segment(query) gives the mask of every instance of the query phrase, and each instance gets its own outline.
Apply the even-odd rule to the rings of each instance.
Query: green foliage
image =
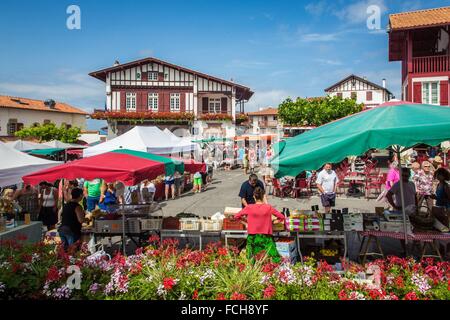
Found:
[[[338,97],[333,97],[328,96],[321,98],[307,99],[299,98],[295,101],[289,98],[288,98],[279,105],[278,111],[278,115],[284,124],[295,126],[319,126],[344,117],[354,113],[360,112],[363,108],[363,104],[358,104],[354,99],[342,99]]]
[[[54,140],[58,140],[67,143],[72,143],[76,142],[80,133],[81,129],[77,127],[66,128],[65,126],[57,127],[54,123],[47,124],[27,127],[15,133],[16,136],[22,139],[32,138],[37,139],[41,142],[44,142]]]

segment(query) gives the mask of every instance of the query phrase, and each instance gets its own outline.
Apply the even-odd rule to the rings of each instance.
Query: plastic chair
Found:
[[[284,198],[286,189],[290,188],[288,187],[290,186],[281,186],[281,185],[278,179],[274,178],[272,180],[273,187],[273,191],[275,196],[280,196],[278,197]]]
[[[301,179],[297,179],[294,187],[292,192],[292,196],[295,198],[298,198],[301,193],[304,192],[306,193],[308,197],[312,194],[310,192],[308,180],[304,178],[299,178]]]

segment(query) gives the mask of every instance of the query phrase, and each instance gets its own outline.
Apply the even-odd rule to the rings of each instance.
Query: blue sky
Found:
[[[352,73],[366,77],[373,82],[381,84],[381,79],[386,77],[388,88],[398,97],[400,90],[400,62],[388,62],[387,49],[388,39],[385,28],[391,13],[450,5],[450,1],[422,0],[401,1],[380,0],[258,1],[217,1],[195,0],[173,1],[63,0],[1,0],[0,5],[0,93],[40,99],[52,98],[90,111],[104,106],[104,83],[88,76],[89,72],[110,66],[117,58],[121,63],[151,56],[226,79],[231,79],[252,88],[255,94],[248,105],[247,111],[270,105],[276,106],[286,97],[309,97],[322,95],[325,88]],[[81,7],[81,30],[68,30],[66,26],[67,8],[71,3]],[[369,5],[377,5],[381,11],[381,31],[368,30],[366,9]],[[91,128],[99,126],[92,121],[88,124]]]

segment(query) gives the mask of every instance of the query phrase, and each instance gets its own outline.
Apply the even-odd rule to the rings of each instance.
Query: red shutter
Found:
[[[144,81],[148,81],[148,72],[142,72],[141,75],[141,80]]]
[[[414,82],[413,85],[413,102],[418,103],[422,103],[422,86],[421,82]]]
[[[160,82],[164,81],[164,73],[160,72],[158,74],[158,81]]]
[[[142,110],[141,96],[141,92],[136,92],[136,112],[141,112]]]
[[[440,105],[444,106],[448,106],[449,105],[448,94],[448,81],[440,81]]]
[[[186,110],[186,100],[185,102],[186,98],[186,94],[182,92],[181,94],[180,92],[180,112],[185,112]]]
[[[170,93],[166,93],[168,92],[164,93],[164,106],[163,108],[164,112],[170,112]]]
[[[224,98],[221,98],[221,112],[226,114],[228,112],[228,108],[227,103],[228,99],[226,97],[222,97]]]
[[[126,112],[126,93],[123,91],[121,91],[120,94],[120,111],[122,112]]]
[[[202,100],[202,113],[208,113],[209,108],[208,103],[209,105],[209,98],[207,97],[203,97]]]
[[[366,101],[372,101],[373,97],[372,96],[372,91],[367,91],[366,94]]]

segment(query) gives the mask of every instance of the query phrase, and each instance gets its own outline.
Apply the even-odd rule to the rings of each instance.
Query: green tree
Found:
[[[278,112],[278,116],[284,124],[294,126],[319,126],[352,114],[362,111],[363,107],[363,104],[359,104],[353,99],[344,99],[337,97],[326,96],[326,97],[306,99],[302,98],[298,98],[294,102],[292,99],[288,98],[279,105]]]
[[[37,139],[41,142],[44,142],[54,140],[58,140],[67,143],[72,143],[76,142],[81,131],[80,127],[75,127],[67,128],[64,126],[57,127],[55,124],[51,123],[49,124],[39,125],[35,125],[28,127],[26,127],[15,133],[16,136],[22,139],[32,138]]]

